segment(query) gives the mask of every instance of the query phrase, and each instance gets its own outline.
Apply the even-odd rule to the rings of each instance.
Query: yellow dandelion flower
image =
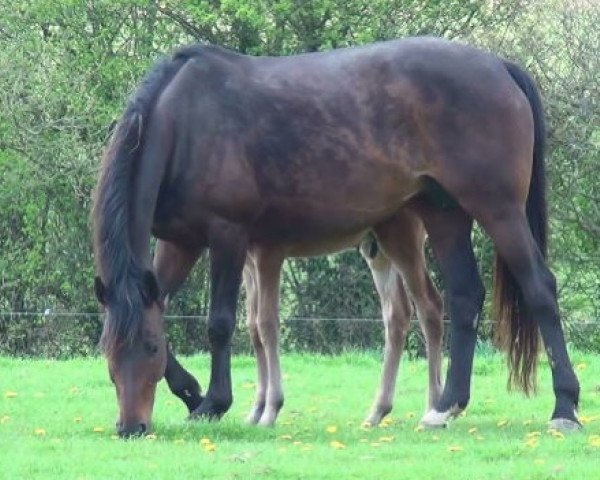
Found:
[[[383,436],[379,438],[380,443],[381,442],[390,443],[396,438],[393,436]]]
[[[415,433],[416,432],[420,432],[424,431],[425,427],[423,425],[420,424],[418,425],[414,428]]]
[[[550,433],[552,437],[556,438],[558,440],[562,440],[566,437],[565,436],[562,432],[556,430],[552,430]]]
[[[499,421],[498,420],[497,425],[500,429],[501,428],[509,424],[508,420],[504,419]]]
[[[326,432],[332,434],[337,432],[338,431],[338,427],[334,425],[331,425],[326,428]]]
[[[201,445],[208,445],[212,444],[212,441],[208,438],[205,437],[201,439],[200,442]]]
[[[381,426],[389,426],[393,424],[393,420],[392,417],[385,417],[381,422]]]
[[[439,441],[439,436],[435,435],[432,435],[431,440],[435,442]]]
[[[478,436],[476,436],[476,440],[481,441],[485,440],[484,439],[484,437],[480,435]]]
[[[289,420],[285,420],[287,421],[281,421],[280,424],[283,425],[288,426],[292,425],[292,422]]]
[[[105,431],[104,427],[98,426],[97,426],[93,428],[93,432],[98,433],[103,433]]]
[[[79,391],[78,387],[72,387],[69,389],[69,393],[72,395],[75,395],[79,393]]]
[[[459,416],[462,417],[466,417],[467,415],[467,410],[464,410],[460,412]]]
[[[38,436],[45,436],[46,434],[46,430],[42,428],[37,428],[34,430],[34,434]]]
[[[484,399],[484,403],[488,404],[492,404],[496,403],[496,400],[494,399],[489,398],[485,400]]]
[[[305,446],[300,450],[305,452],[307,451],[311,451],[313,447],[311,446],[313,445],[307,445]]]
[[[185,443],[185,440],[183,439],[177,439],[173,442],[177,445],[181,445]]]
[[[5,415],[0,418],[0,424],[5,424],[9,422],[10,418],[8,415]]]
[[[255,386],[255,384],[251,382],[246,382],[241,385],[241,388],[246,389],[253,389]]]
[[[121,438],[118,435],[114,434],[109,437],[113,440],[118,440]]]
[[[526,446],[532,448],[534,448],[538,446],[538,438],[536,437],[531,437],[533,438],[529,438],[525,443]]]
[[[358,442],[363,443],[368,443],[369,440],[365,438],[362,438],[358,440],[360,441]]]
[[[528,426],[532,424],[534,422],[530,419],[526,420],[523,423],[524,426]]]
[[[346,447],[346,445],[341,442],[335,440],[330,442],[330,446],[335,449],[338,450],[347,448]]]
[[[591,435],[588,437],[588,441],[591,446],[596,447],[600,447],[600,435]]]
[[[532,438],[541,436],[541,432],[539,431],[531,431],[533,432],[528,432],[526,435],[527,438]]]
[[[373,425],[370,422],[366,421],[362,423],[360,427],[362,431],[363,430],[368,430],[372,429]]]
[[[284,434],[279,437],[280,440],[291,440],[293,438],[292,435],[288,434]]]
[[[293,445],[298,446],[302,445],[302,442],[300,441],[295,441],[294,440]]]
[[[448,447],[448,451],[453,452],[458,452],[463,450],[463,447],[462,447],[458,445],[452,445]]]
[[[587,364],[585,362],[581,362],[576,365],[576,369],[579,371],[582,371],[586,369],[587,368]]]
[[[477,428],[475,427],[473,427],[468,430],[468,433],[472,435],[476,433],[477,432]]]
[[[145,438],[146,440],[153,441],[157,439],[157,435],[153,433],[146,435]]]
[[[14,398],[18,396],[18,393],[14,391],[10,391],[10,390],[5,392],[5,398]]]
[[[82,416],[77,416],[73,418],[73,422],[76,423],[80,423],[82,420]]]
[[[210,443],[210,444],[203,445],[203,449],[207,452],[213,452],[216,450],[216,446],[214,444]]]
[[[172,406],[174,403],[174,401],[170,399],[169,399],[165,401],[165,404],[168,406]]]
[[[372,445],[370,446],[377,448],[381,446],[381,443],[377,442],[373,442],[369,444]]]
[[[415,417],[416,415],[417,414],[413,411],[410,411],[406,413],[405,416],[406,419],[411,419]]]

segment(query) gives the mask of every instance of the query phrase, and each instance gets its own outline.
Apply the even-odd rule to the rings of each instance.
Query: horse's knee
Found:
[[[217,348],[222,348],[230,345],[234,329],[234,320],[233,320],[227,316],[219,316],[210,319],[208,327],[208,337],[210,345]]]

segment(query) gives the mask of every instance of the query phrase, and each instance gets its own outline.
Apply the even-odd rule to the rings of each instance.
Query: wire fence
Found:
[[[69,358],[69,357],[95,355],[99,353],[97,345],[102,331],[104,314],[93,312],[56,312],[47,310],[43,312],[0,312],[0,354],[24,357]],[[311,352],[323,354],[335,354],[349,350],[372,351],[383,350],[385,335],[382,319],[373,318],[289,317],[281,319],[281,346],[284,351]],[[174,351],[180,354],[190,354],[208,351],[209,345],[206,333],[207,317],[203,315],[165,315],[165,326],[170,343]],[[563,321],[568,341],[576,348],[587,351],[600,352],[600,323],[591,321]],[[412,318],[405,348],[409,356],[425,356],[425,342],[417,321]],[[250,354],[252,349],[244,319],[240,315],[232,343],[234,354]],[[481,323],[479,333],[480,343],[492,349],[493,322],[486,320]],[[448,319],[445,319],[445,346],[447,343]]]

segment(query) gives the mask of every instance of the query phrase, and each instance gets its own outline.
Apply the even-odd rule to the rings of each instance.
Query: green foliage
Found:
[[[431,34],[469,41],[522,63],[538,80],[544,97],[549,124],[549,199],[551,219],[551,261],[559,280],[561,306],[567,320],[593,320],[600,313],[600,195],[597,169],[600,147],[599,34],[600,9],[597,2],[502,0],[441,1],[409,0],[186,0],[175,2],[128,0],[77,1],[21,0],[0,3],[0,288],[0,311],[42,311],[47,308],[75,312],[94,312],[98,310],[91,288],[94,269],[90,241],[88,212],[102,149],[112,125],[120,116],[128,94],[155,59],[182,44],[194,41],[217,43],[248,54],[280,55],[322,50],[411,35]],[[282,317],[379,317],[379,304],[367,269],[355,251],[328,258],[290,261],[285,268],[282,289]],[[202,260],[169,308],[171,314],[202,315],[208,312],[207,264]],[[284,328],[284,341],[290,348],[312,335],[333,342],[349,337],[341,323],[324,324],[322,330],[298,332],[299,325],[292,322]],[[491,292],[492,245],[479,230],[474,233],[476,252],[487,288]],[[204,335],[198,327],[186,322],[172,326],[175,338],[191,337],[199,345]],[[13,317],[10,328],[5,320],[0,321],[0,338],[28,328]],[[95,331],[82,316],[73,320],[74,331]],[[364,331],[365,338],[376,339],[378,334]]]

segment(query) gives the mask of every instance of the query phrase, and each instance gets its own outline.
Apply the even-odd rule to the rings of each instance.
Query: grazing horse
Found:
[[[151,69],[131,99],[105,153],[94,202],[93,217],[95,256],[99,274],[94,288],[107,313],[101,341],[119,400],[121,435],[145,432],[151,418],[156,384],[166,371],[167,352],[162,319],[161,283],[164,272],[178,265],[192,265],[204,247],[210,250],[211,290],[208,335],[211,351],[211,375],[206,396],[194,412],[197,416],[220,417],[232,404],[230,361],[237,300],[247,250],[299,243],[331,243],[372,230],[379,239],[403,235],[395,229],[397,214],[406,210],[421,218],[445,283],[451,320],[450,361],[442,396],[422,421],[439,426],[466,407],[469,400],[473,357],[484,291],[471,244],[472,223],[475,219],[490,236],[496,248],[495,301],[500,336],[508,351],[510,381],[528,392],[534,389],[540,331],[552,371],[555,406],[550,419],[556,428],[576,428],[579,385],[568,356],[558,310],[555,279],[546,263],[546,226],[544,145],[545,135],[541,100],[532,79],[518,66],[470,46],[433,38],[411,38],[360,47],[285,57],[252,57],[209,46],[186,47]],[[153,269],[150,243],[151,234],[164,241],[164,261]]]

